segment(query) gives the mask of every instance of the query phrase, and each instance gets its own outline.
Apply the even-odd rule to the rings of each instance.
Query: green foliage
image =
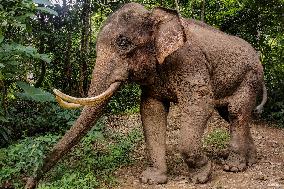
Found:
[[[283,86],[284,80],[284,35],[279,34],[275,39],[270,39],[268,40],[262,56],[262,59],[265,64],[265,75],[266,83],[268,90],[268,102],[266,106],[266,110],[265,115],[271,120],[275,120],[281,123],[284,128],[284,84]]]
[[[215,129],[204,138],[204,144],[207,148],[208,147],[216,149],[224,149],[228,147],[230,136],[228,132],[226,130],[222,129]]]
[[[29,67],[28,63],[30,59],[37,59],[42,60],[48,63],[51,61],[49,57],[45,54],[39,54],[36,49],[30,46],[24,46],[20,44],[14,43],[3,43],[0,47],[0,79],[3,80],[16,80],[20,76],[23,80],[26,73],[27,74]],[[26,61],[26,64],[22,63]]]
[[[140,87],[136,84],[130,84],[125,86],[119,91],[117,93],[110,101],[107,108],[108,112],[111,113],[117,114],[118,113],[125,113],[129,114],[139,112],[140,106],[140,100],[141,92]]]
[[[48,131],[62,131],[66,130],[66,127],[71,126],[73,123],[77,118],[79,116],[80,110],[69,110],[63,109],[60,107],[54,104],[41,104],[30,102],[30,103],[22,101],[18,105],[18,109],[11,110],[11,115],[7,118],[10,119],[14,118],[19,118],[18,120],[10,120],[10,124],[13,121],[13,123],[18,124],[16,123],[23,125],[21,128],[30,129],[37,129],[44,128]],[[24,120],[20,120],[24,117],[26,117],[26,119]]]
[[[56,180],[51,183],[42,183],[37,187],[40,189],[73,189],[78,188],[82,189],[99,188],[100,184],[96,177],[96,176],[93,172],[85,173],[84,173],[76,171],[71,173],[66,173],[62,176],[60,180]]]
[[[29,34],[31,30],[30,20],[35,17],[36,9],[37,8],[34,3],[30,0],[20,0],[14,1],[2,0],[0,6],[1,4],[2,9],[0,9],[0,19],[2,22],[0,26],[0,76],[0,80],[5,80],[9,79],[18,80],[17,78],[23,78],[24,74],[29,70],[30,71],[31,64],[31,60],[41,60],[50,63],[51,60],[48,55],[44,54],[38,53],[37,49],[31,46],[27,40],[25,39]]]
[[[50,148],[58,140],[59,136],[51,135],[42,136],[33,138],[26,138],[18,143],[9,146],[8,148],[0,149],[0,184],[8,180],[13,180],[14,186],[18,188],[22,187],[21,180],[22,178],[28,175],[33,175],[37,169],[41,165],[45,154]]]
[[[6,145],[4,144],[8,144],[11,140],[11,131],[7,128],[5,126],[1,126],[0,129],[0,147]],[[8,122],[4,117],[0,117],[0,121],[3,122]]]
[[[21,101],[19,100],[14,102],[8,110],[8,114],[4,120],[0,120],[0,136],[2,135],[0,142],[0,147],[8,144],[12,140],[18,139],[24,136],[32,136],[40,134],[53,133],[63,133],[70,127],[80,114],[80,110],[69,110],[63,109],[54,103],[36,103],[33,101]]]
[[[35,88],[35,87],[28,84],[24,82],[17,82],[17,84],[20,88],[24,90],[24,93],[18,93],[18,97],[19,96],[24,99],[31,100],[35,102],[55,102],[54,96],[50,93],[42,90],[43,89],[37,88]]]
[[[45,5],[52,6],[52,2],[51,4],[49,0],[33,0],[34,3],[39,4]]]
[[[37,7],[36,9],[46,13],[48,13],[52,15],[58,16],[57,12],[47,7]]]
[[[19,82],[18,84],[25,92],[20,96],[37,101],[51,101],[53,100],[50,94],[41,89],[37,89],[22,82],[27,80],[27,75],[34,72],[38,62],[50,63],[51,61],[50,55],[44,54],[43,52],[39,53],[37,49],[32,43],[31,38],[31,21],[36,19],[37,10],[39,10],[32,0],[18,0],[14,1],[6,0],[2,0],[0,3],[0,76],[0,82],[1,98],[2,100],[0,108],[0,117],[5,117],[7,114],[7,109],[11,100],[12,102],[15,98],[14,94],[18,92],[18,88],[15,88],[15,83]],[[47,4],[49,1],[45,0],[36,3]],[[0,131],[0,135],[4,136],[5,134],[1,128]],[[40,8],[46,8],[45,6]]]
[[[52,170],[48,174],[44,180],[40,183],[39,188],[43,189],[48,188],[60,188],[64,189],[77,188],[79,187],[84,189],[95,188],[100,188],[100,186],[114,184],[115,180],[113,176],[114,171],[122,166],[123,166],[132,162],[130,155],[135,146],[141,139],[141,133],[136,130],[131,131],[128,135],[114,134],[105,131],[105,124],[103,119],[96,124],[96,125],[80,143]],[[1,158],[0,163],[1,168],[0,173],[0,184],[8,180],[15,188],[22,188],[24,184],[22,178],[28,175],[33,174],[42,162],[44,155],[59,138],[57,135],[47,135],[38,137],[27,138],[18,142],[5,149],[0,149]]]
[[[52,60],[45,54],[41,54],[36,51],[38,50],[31,46],[27,45],[27,46],[20,44],[23,41],[20,39],[15,39],[10,36],[11,31],[15,30],[16,34],[20,35],[24,35],[27,30],[26,20],[32,16],[34,16],[33,11],[32,5],[31,3],[27,5],[25,3],[27,9],[20,9],[22,12],[18,14],[24,14],[21,16],[16,16],[15,11],[22,7],[14,6],[8,8],[12,9],[8,11],[1,11],[0,15],[6,16],[8,17],[3,18],[3,22],[0,31],[1,42],[0,45],[0,81],[11,81],[8,83],[12,83],[18,80],[23,80],[29,69],[32,60],[40,60],[44,61],[48,63]]]

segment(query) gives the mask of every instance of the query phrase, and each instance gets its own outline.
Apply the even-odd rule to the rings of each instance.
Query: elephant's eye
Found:
[[[116,39],[116,43],[118,47],[124,50],[127,50],[132,44],[132,42],[126,37],[121,35]]]

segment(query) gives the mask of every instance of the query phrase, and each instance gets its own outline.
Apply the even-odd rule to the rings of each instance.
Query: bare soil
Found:
[[[208,154],[214,162],[214,168],[211,180],[205,184],[193,184],[190,179],[190,174],[187,168],[177,150],[177,138],[179,131],[179,112],[178,108],[174,106],[170,112],[168,120],[168,128],[167,133],[168,137],[167,142],[167,153],[168,173],[169,179],[167,184],[159,185],[146,185],[139,182],[140,173],[147,167],[147,156],[144,142],[138,144],[133,154],[134,161],[132,165],[125,167],[123,167],[115,173],[118,180],[118,185],[114,188],[125,189],[170,189],[181,188],[194,189],[196,188],[213,189],[284,189],[284,129],[277,128],[276,125],[259,121],[255,121],[250,124],[251,130],[258,152],[258,162],[243,172],[237,173],[226,172],[222,170],[222,156],[226,153],[227,149],[219,151],[209,150]],[[139,113],[133,115],[118,115],[108,117],[108,128],[114,132],[118,132],[127,133],[135,128],[142,129]],[[217,113],[209,120],[205,136],[217,128],[228,129],[228,124],[219,117]]]

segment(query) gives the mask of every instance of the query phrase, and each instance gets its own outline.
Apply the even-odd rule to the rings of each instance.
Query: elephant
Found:
[[[177,105],[181,112],[180,121],[181,125],[178,148],[183,159],[189,168],[194,170],[191,179],[196,183],[204,183],[209,180],[213,168],[210,160],[201,149],[202,137],[207,121],[216,109],[230,124],[230,152],[224,166],[224,170],[234,172],[243,171],[250,165],[256,162],[256,149],[248,124],[254,111],[261,112],[267,98],[263,70],[258,54],[249,43],[242,39],[225,33],[200,21],[181,17],[177,11],[159,7],[148,10],[138,3],[129,3],[124,5],[108,17],[98,35],[96,46],[97,57],[87,98],[78,98],[67,95],[55,89],[56,98],[60,105],[66,108],[83,108],[79,117],[70,129],[54,147],[35,176],[27,180],[26,188],[34,188],[43,175],[48,171],[91,129],[93,125],[103,113],[104,108],[110,99],[124,82],[133,82],[139,84],[142,89],[140,110],[143,129],[149,158],[150,166],[141,173],[140,182],[151,184],[161,184],[167,182],[166,146],[166,137],[167,117],[171,101]],[[256,107],[257,99],[260,95],[263,101]]]

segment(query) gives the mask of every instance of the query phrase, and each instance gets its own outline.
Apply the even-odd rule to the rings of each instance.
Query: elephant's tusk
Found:
[[[60,106],[67,109],[75,109],[83,107],[83,106],[79,104],[71,103],[66,102],[63,100],[58,96],[56,96],[56,99]]]
[[[116,82],[112,84],[111,84],[109,88],[104,92],[99,95],[94,97],[84,98],[78,98],[67,95],[56,89],[53,90],[53,91],[56,95],[57,96],[64,100],[68,102],[71,102],[74,106],[74,104],[79,105],[83,105],[94,106],[103,101],[107,99],[112,96],[113,93],[117,90],[121,83],[122,82]]]

